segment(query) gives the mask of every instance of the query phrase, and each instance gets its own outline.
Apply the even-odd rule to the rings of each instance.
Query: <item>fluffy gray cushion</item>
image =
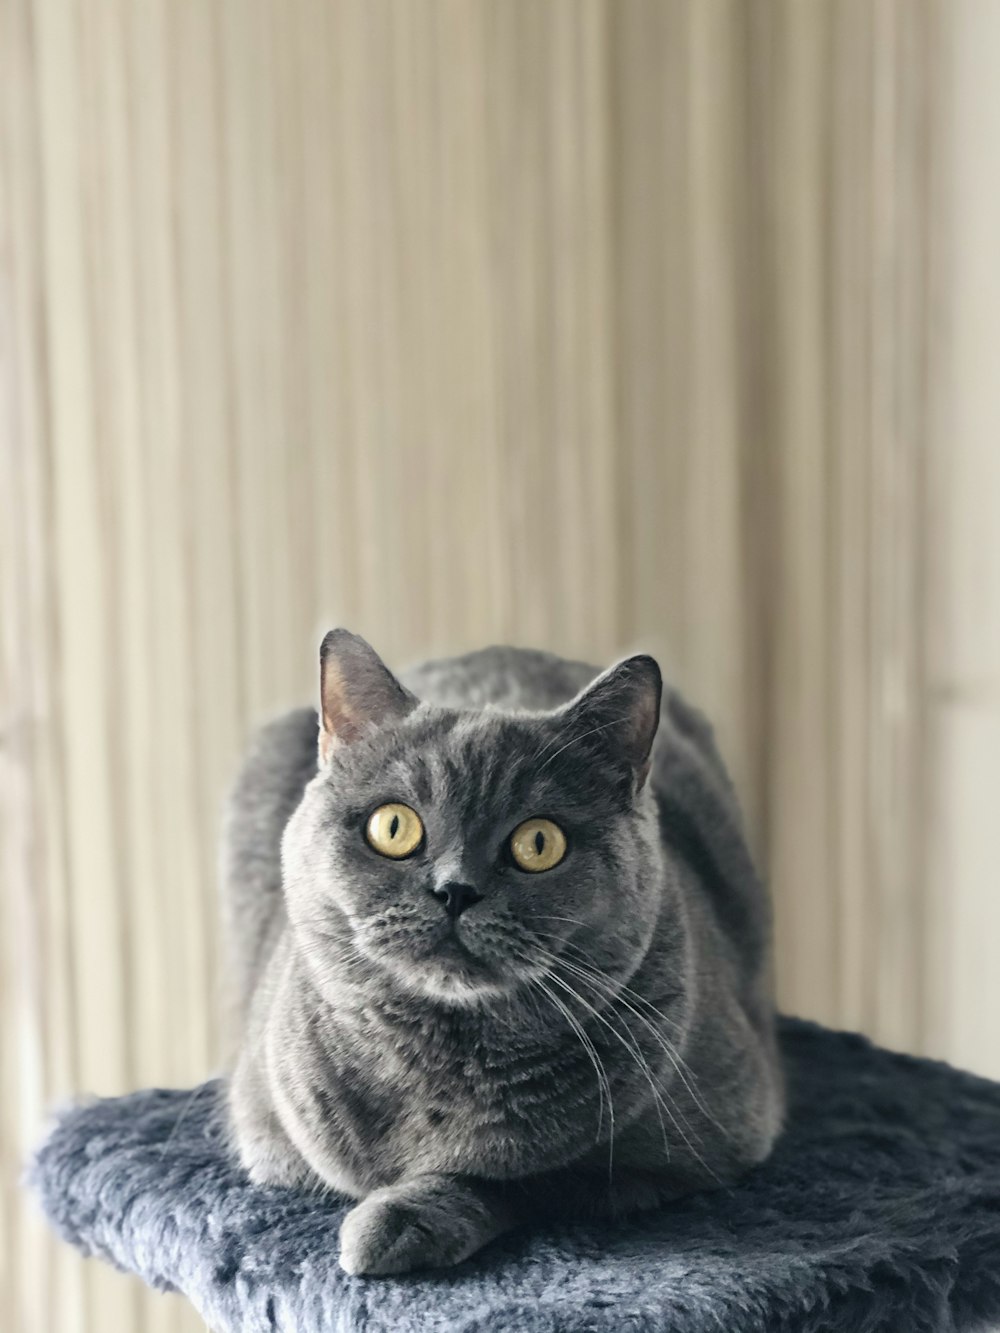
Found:
[[[85,1253],[102,1256],[159,1288],[184,1291],[214,1330],[421,1332],[483,1330],[694,1333],[876,1333],[971,1330],[1000,1315],[1000,1086],[938,1064],[885,1052],[861,1038],[783,1019],[782,1038],[792,1099],[788,1130],[770,1161],[737,1189],[700,1196],[627,1224],[520,1233],[500,1241],[454,1271],[399,1279],[356,1279],[342,1274],[335,1259],[343,1200],[250,1186],[224,1148],[216,1083],[188,1092],[154,1090],[77,1107],[64,1114],[32,1165],[31,1180],[56,1230]]]

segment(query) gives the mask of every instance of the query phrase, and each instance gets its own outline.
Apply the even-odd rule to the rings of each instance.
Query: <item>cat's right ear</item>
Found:
[[[400,720],[417,706],[418,700],[402,686],[366,640],[339,627],[326,634],[320,648],[320,682],[321,722],[319,740],[320,763],[326,763],[336,746],[354,743],[377,728]]]

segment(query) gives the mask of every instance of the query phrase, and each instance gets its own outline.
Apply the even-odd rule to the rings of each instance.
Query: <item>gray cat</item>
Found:
[[[228,1104],[239,1157],[255,1183],[330,1188],[358,1200],[341,1225],[340,1264],[351,1274],[386,1274],[459,1263],[500,1233],[528,1221],[609,1216],[657,1206],[687,1192],[729,1183],[768,1154],[781,1124],[782,1085],[773,1032],[767,897],[751,864],[732,790],[705,721],[673,692],[662,692],[659,668],[649,656],[634,656],[603,673],[541,652],[496,648],[419,667],[399,682],[362,638],[335,629],[321,647],[321,711],[297,710],[262,731],[236,785],[226,822],[225,871],[229,932],[243,1022]]]

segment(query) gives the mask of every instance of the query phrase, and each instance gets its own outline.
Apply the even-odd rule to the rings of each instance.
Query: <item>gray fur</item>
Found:
[[[788,1123],[772,1156],[735,1188],[699,1194],[628,1222],[541,1226],[506,1235],[458,1269],[371,1280],[348,1277],[337,1267],[333,1245],[347,1202],[339,1195],[254,1187],[227,1149],[220,1084],[214,1081],[192,1089],[151,1089],[65,1108],[31,1165],[30,1182],[55,1230],[84,1254],[102,1257],[160,1290],[181,1290],[215,1333],[973,1333],[1000,1328],[1000,1086],[933,1062],[890,1053],[862,1039],[786,1018],[778,1023],[789,1096]]]
[[[748,854],[732,790],[704,720],[672,691],[664,692],[651,756],[660,678],[650,658],[634,658],[596,679],[595,669],[535,652],[500,647],[419,667],[397,683],[362,641],[339,630],[324,642],[323,728],[312,710],[298,711],[264,729],[243,768],[229,810],[224,858],[230,940],[244,1028],[230,1090],[231,1121],[239,1154],[254,1182],[327,1186],[359,1200],[341,1229],[341,1263],[348,1271],[380,1274],[459,1262],[502,1231],[539,1217],[599,1216],[648,1208],[684,1193],[732,1181],[769,1152],[781,1123],[782,1095],[769,987],[769,906]],[[393,798],[416,808],[426,825],[426,846],[404,862],[378,857],[362,837],[367,813]],[[524,874],[505,860],[506,841],[519,821],[540,814],[555,819],[569,835],[566,860],[543,875]],[[428,889],[455,879],[474,885],[482,899],[451,924]]]

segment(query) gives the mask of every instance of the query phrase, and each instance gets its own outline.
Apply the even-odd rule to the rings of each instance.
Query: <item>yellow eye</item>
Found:
[[[393,859],[402,859],[414,852],[421,844],[424,834],[423,824],[419,816],[413,809],[402,803],[390,803],[379,807],[371,814],[366,827],[366,837],[370,846],[380,854]]]
[[[566,850],[566,839],[561,829],[553,822],[544,818],[532,818],[519,825],[511,836],[510,846],[513,858],[520,869],[530,872],[541,872],[551,869],[564,858]]]

